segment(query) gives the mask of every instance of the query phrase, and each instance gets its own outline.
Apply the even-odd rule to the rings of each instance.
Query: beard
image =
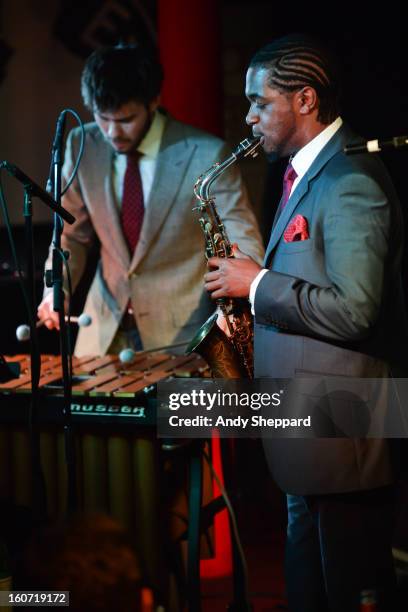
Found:
[[[276,163],[281,157],[278,152],[268,152],[270,153],[265,153],[265,156],[269,164],[270,163]]]
[[[113,147],[117,155],[131,155],[137,152],[139,146],[147,134],[151,127],[154,117],[156,111],[151,111],[147,108],[147,114],[143,125],[138,135],[137,139],[133,140],[128,139],[118,140],[116,144],[126,144],[128,145],[121,150],[116,148],[114,141],[108,140],[109,144]]]
[[[155,112],[148,111],[145,123],[142,130],[139,135],[138,139],[132,143],[131,148],[124,154],[132,154],[137,151],[139,146],[144,139],[151,127],[153,120]]]

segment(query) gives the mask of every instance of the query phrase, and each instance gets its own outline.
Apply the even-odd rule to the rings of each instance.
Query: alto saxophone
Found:
[[[212,371],[213,378],[253,378],[253,323],[248,300],[242,299],[221,298],[216,300],[218,308],[214,314],[203,324],[190,343],[186,353],[197,352],[206,360]],[[201,214],[199,221],[205,237],[205,255],[207,260],[211,257],[233,257],[232,247],[215,205],[215,198],[210,196],[210,187],[215,180],[233,164],[240,159],[246,157],[257,157],[260,141],[260,137],[252,139],[246,139],[241,142],[231,156],[224,161],[216,163],[199,177],[194,187],[194,194],[200,203],[192,210],[198,210]],[[217,324],[219,309],[225,318],[228,331],[228,335],[223,332]]]

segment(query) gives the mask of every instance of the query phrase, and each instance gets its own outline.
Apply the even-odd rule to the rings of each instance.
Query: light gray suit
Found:
[[[145,214],[140,238],[132,259],[123,236],[112,184],[112,164],[113,150],[94,123],[86,125],[86,141],[85,150],[77,178],[63,199],[63,204],[77,219],[73,226],[65,225],[61,246],[70,252],[70,265],[74,288],[78,283],[85,267],[89,249],[97,237],[100,242],[100,261],[83,310],[94,319],[90,327],[80,329],[75,350],[76,355],[103,354],[108,350],[130,298],[132,303],[139,332],[145,349],[189,340],[214,308],[203,287],[203,277],[206,267],[204,257],[204,240],[198,221],[198,214],[191,211],[196,201],[193,195],[193,187],[197,177],[215,162],[221,160],[230,154],[230,150],[220,139],[167,117],[150,197]],[[214,190],[217,206],[231,241],[236,241],[244,251],[261,261],[263,253],[259,231],[237,168],[232,168],[217,181]],[[63,176],[69,176],[79,147],[79,129],[70,133],[67,144]]]
[[[346,157],[342,151],[344,145],[357,139],[344,124],[319,154],[293,193],[273,229],[265,260],[265,267],[269,268],[258,286],[255,297],[255,371],[257,377],[291,378],[296,375],[309,376],[324,375],[362,377],[388,377],[392,369],[402,363],[406,354],[407,338],[400,276],[402,249],[402,218],[398,200],[385,168],[377,157],[366,155]],[[267,459],[274,477],[282,489],[291,494],[302,495],[334,493],[379,487],[391,482],[393,478],[387,441],[379,439],[277,439],[265,441]],[[301,215],[307,219],[310,239],[286,243],[282,234],[295,215]]]

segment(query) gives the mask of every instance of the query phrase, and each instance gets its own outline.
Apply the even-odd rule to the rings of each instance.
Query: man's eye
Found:
[[[255,105],[257,109],[264,109],[266,105],[265,103],[257,102],[256,101]]]

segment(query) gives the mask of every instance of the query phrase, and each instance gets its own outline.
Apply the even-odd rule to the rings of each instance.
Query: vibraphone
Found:
[[[160,557],[162,548],[161,529],[164,521],[169,523],[168,516],[163,517],[162,499],[165,476],[163,470],[163,453],[155,432],[155,383],[173,376],[200,376],[206,368],[205,362],[198,356],[174,356],[159,352],[136,354],[133,364],[122,364],[117,356],[89,357],[73,357],[73,378],[71,418],[74,425],[79,505],[82,510],[106,512],[115,517],[132,532],[139,544],[142,565],[152,585],[160,581],[162,562]],[[31,390],[30,361],[29,356],[17,355],[6,360],[20,363],[21,371],[20,377],[0,384],[0,498],[7,499],[18,505],[30,506],[32,497],[32,484],[27,424]],[[64,515],[66,510],[66,473],[64,439],[62,431],[63,417],[62,370],[59,357],[46,355],[42,357],[39,389],[40,397],[38,418],[41,428],[40,438],[42,465],[46,485],[48,515],[54,518]],[[185,531],[185,522],[183,518],[179,524],[170,526],[171,538],[176,539],[181,531]],[[164,511],[179,516],[180,496],[171,508]],[[187,507],[187,499],[181,501],[184,511]]]
[[[155,424],[155,383],[173,377],[183,377],[200,376],[206,370],[206,364],[198,355],[178,356],[160,352],[135,354],[135,360],[130,364],[121,363],[118,356],[108,355],[101,357],[73,357],[73,380],[71,410],[72,422],[77,424],[92,422],[97,425],[110,425],[115,424],[119,426],[133,424],[139,426]],[[20,377],[0,384],[0,423],[22,423],[28,414],[29,398],[31,391],[30,358],[26,354],[7,358],[8,362],[19,363],[21,371]],[[63,418],[63,394],[61,361],[59,356],[42,355],[41,360],[41,375],[39,383],[41,402],[38,417],[40,422],[46,424],[58,424]]]

